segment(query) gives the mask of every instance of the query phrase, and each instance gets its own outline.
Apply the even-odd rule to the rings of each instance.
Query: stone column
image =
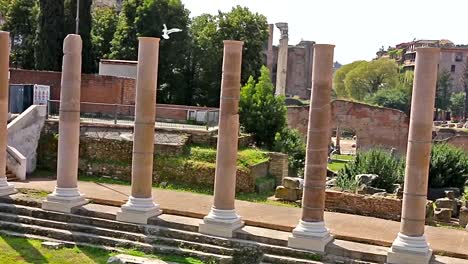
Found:
[[[309,115],[309,119],[304,187],[302,202],[302,218],[297,227],[293,230],[292,235],[287,242],[289,246],[295,248],[311,250],[321,252],[325,252],[325,247],[333,238],[324,223],[325,189],[326,183],[328,153],[329,147],[331,128],[331,95],[332,85],[333,63],[334,45],[316,44],[314,47],[314,55],[311,97]]]
[[[9,72],[9,57],[10,53],[9,40],[10,42],[9,32],[0,31],[0,127],[1,125],[0,132],[0,196],[4,196],[12,194],[16,192],[13,185],[12,185],[7,182],[6,171],[6,161],[7,139],[7,130],[8,108],[8,100],[9,82],[8,78]]]
[[[159,50],[159,38],[140,37],[139,41],[136,92],[135,117],[133,143],[132,170],[132,176],[131,195],[128,201],[117,214],[117,220],[121,221],[146,224],[149,218],[158,215],[162,213],[158,205],[153,202],[152,191],[153,160],[154,148],[155,113]]]
[[[340,144],[341,138],[341,129],[339,120],[337,120],[336,129],[336,140],[335,144],[336,154],[341,154],[341,148]]]
[[[276,26],[280,29],[281,33],[281,37],[279,45],[278,56],[277,68],[276,83],[275,95],[286,95],[287,68],[288,60],[288,23],[276,23]]]
[[[220,115],[218,135],[217,152],[214,191],[214,204],[209,214],[204,217],[204,223],[200,224],[198,232],[206,234],[227,237],[232,237],[234,230],[241,228],[244,224],[236,213],[234,205],[235,201],[236,178],[239,124],[239,117],[238,112],[239,104],[241,71],[243,42],[228,40],[224,40],[224,47],[223,72],[222,78],[220,104]]]
[[[424,234],[425,218],[425,211],[427,198],[428,176],[431,150],[433,119],[433,113],[437,75],[438,64],[440,56],[440,49],[436,48],[420,48],[416,50],[416,61],[411,109],[406,165],[404,190],[401,222],[400,231],[388,254],[387,262],[400,264],[411,263],[428,263],[432,255],[432,251],[429,247]]]
[[[63,50],[64,54],[63,59],[60,98],[59,121],[58,155],[57,160],[57,184],[54,192],[48,196],[42,204],[42,208],[46,210],[65,212],[70,212],[73,207],[80,206],[87,203],[83,196],[78,190],[77,182],[78,174],[80,123],[80,102],[82,41],[79,35],[70,34],[64,39]]]
[[[274,59],[273,48],[273,42],[274,30],[274,26],[273,24],[269,24],[268,27],[269,31],[269,35],[267,48],[266,52],[267,60],[267,67],[269,68],[270,72],[270,77],[272,76],[273,70]]]

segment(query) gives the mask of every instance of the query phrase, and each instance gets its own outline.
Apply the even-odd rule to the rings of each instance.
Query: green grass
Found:
[[[353,155],[333,155],[332,158],[333,159],[345,160],[349,161],[354,160],[355,156]]]
[[[78,263],[82,264],[107,263],[108,258],[120,253],[112,252],[98,248],[81,246],[77,246],[70,248],[64,248],[56,250],[42,248],[40,240],[9,236],[0,234],[0,263],[5,264],[21,264],[26,263],[43,264],[47,263],[54,264],[73,264]],[[167,255],[169,256],[149,255],[134,249],[121,249],[123,254],[161,259],[161,260],[187,264],[203,264],[203,262],[194,258],[189,258]]]
[[[256,164],[268,161],[268,157],[266,153],[258,149],[254,148],[247,148],[239,150],[237,162],[238,166],[245,167],[249,167]],[[194,161],[209,163],[216,163],[216,148],[203,146],[192,146],[190,149],[190,154],[186,157],[180,157],[185,158]]]
[[[17,188],[17,190],[18,192],[26,195],[34,199],[41,199],[41,200],[47,197],[49,193],[49,192],[38,190],[31,189],[25,188]]]

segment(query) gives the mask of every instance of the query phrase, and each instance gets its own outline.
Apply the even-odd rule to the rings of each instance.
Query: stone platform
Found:
[[[335,238],[342,240],[364,243],[386,247],[390,247],[399,230],[399,222],[370,217],[330,212],[325,212],[325,219],[328,227]],[[295,208],[240,201],[236,200],[236,210],[245,222],[248,228],[260,227],[283,232],[287,236],[297,224],[301,212],[300,208]],[[168,214],[190,217],[195,221],[200,221],[210,211],[212,203],[212,196],[192,193],[157,189],[153,189],[153,195],[166,216]],[[468,259],[468,232],[464,231],[438,227],[426,226],[426,235],[433,250],[437,254]],[[126,202],[130,193],[130,186],[84,182],[79,182],[80,191],[96,203],[119,206]],[[55,180],[49,179],[35,179],[28,182],[15,182],[16,188],[28,188],[52,192],[55,187]]]

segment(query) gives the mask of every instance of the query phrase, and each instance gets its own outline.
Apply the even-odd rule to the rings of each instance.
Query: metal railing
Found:
[[[90,123],[133,125],[134,121],[135,105],[112,104],[85,102],[80,102],[80,118],[81,122]],[[185,112],[185,119],[173,119],[170,117],[159,118],[155,116],[155,126],[165,128],[191,129],[202,130],[215,130],[218,128],[219,116],[219,110],[208,109],[206,110],[193,110],[182,108],[166,106],[156,106],[156,114],[158,114],[158,110],[169,110],[169,112],[174,112],[176,111]],[[60,100],[49,100],[47,106],[47,119],[58,119],[60,107]],[[189,119],[188,111],[205,112],[205,117],[203,121]]]

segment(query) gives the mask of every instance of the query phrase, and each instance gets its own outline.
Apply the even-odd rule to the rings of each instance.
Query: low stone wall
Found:
[[[113,138],[103,138],[98,134],[90,137],[89,133],[110,133],[85,130],[80,137],[79,169],[82,174],[93,176],[102,176],[129,181],[131,180],[131,174],[132,152],[133,142],[129,140]],[[210,163],[193,161],[188,158],[187,149],[181,145],[160,145],[156,144],[153,168],[153,182],[157,184],[164,182],[170,183],[189,184],[192,186],[200,187],[213,188],[215,173],[215,163]],[[45,126],[43,130],[39,143],[38,152],[38,167],[43,169],[56,170],[58,136],[54,126]],[[249,169],[242,167],[238,167],[237,173],[236,188],[236,192],[255,192],[255,178],[266,176],[268,169],[268,163],[261,163]],[[114,131],[109,134],[117,133]]]
[[[342,192],[331,190],[326,190],[326,197],[325,206],[328,211],[332,211],[346,213],[368,216],[392,220],[399,221],[401,217],[402,204],[401,200],[392,198],[368,196],[350,193]]]

